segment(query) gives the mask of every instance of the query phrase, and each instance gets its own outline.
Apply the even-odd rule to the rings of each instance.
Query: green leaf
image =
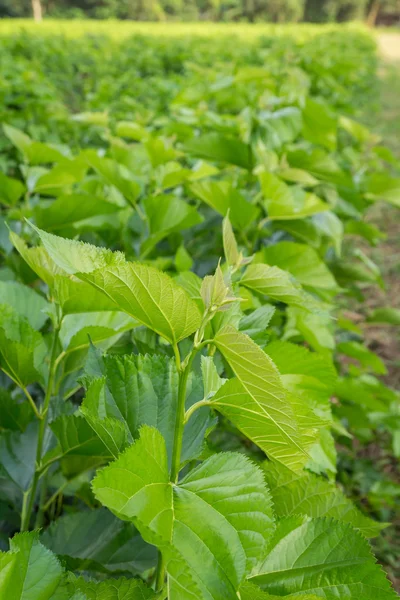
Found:
[[[115,311],[106,311],[104,312],[98,312],[71,314],[65,316],[60,331],[60,340],[64,351],[70,352],[78,348],[80,349],[89,347],[89,336],[93,343],[99,343],[110,338],[117,338],[123,333],[137,326],[135,321],[124,313]]]
[[[321,414],[325,414],[326,418],[330,419],[330,409],[329,398],[333,395],[337,378],[335,369],[331,361],[325,356],[310,351],[305,347],[282,341],[275,341],[265,347],[265,351],[270,357],[280,372],[283,384],[293,394],[305,397],[308,401],[312,401],[315,407]]]
[[[203,382],[204,390],[204,398],[208,398],[215,394],[219,389],[226,381],[226,379],[221,378],[218,374],[216,367],[214,363],[213,357],[209,357],[201,356],[201,366]]]
[[[186,141],[183,148],[185,152],[194,156],[218,162],[223,162],[232,164],[250,170],[253,165],[253,159],[251,151],[251,147],[238,139],[224,136],[218,133],[209,133]]]
[[[338,598],[342,600],[376,600],[394,600],[396,595],[380,566],[376,565],[367,542],[360,533],[354,530],[347,524],[325,518],[310,520],[306,517],[296,516],[279,521],[274,537],[269,546],[266,558],[258,573],[250,579],[264,590],[280,596],[294,593],[301,596],[302,592],[316,595],[327,600]]]
[[[262,466],[272,495],[276,517],[287,517],[297,515],[306,515],[313,518],[322,517],[330,517],[348,523],[358,530],[366,537],[376,537],[388,524],[376,522],[361,513],[356,507],[335,484],[322,477],[318,476],[306,471],[295,473],[277,463],[265,462]]]
[[[51,422],[50,427],[57,439],[59,444],[43,461],[47,463],[46,458],[51,459],[55,458],[64,459],[65,465],[65,470],[70,475],[75,475],[89,469],[95,468],[112,460],[115,456],[115,447],[118,450],[124,447],[123,431],[110,431],[107,438],[107,445],[99,437],[83,416],[76,414],[71,415],[62,415],[55,420]],[[112,437],[113,444],[109,443]],[[112,436],[119,436],[116,438]]]
[[[9,600],[51,600],[60,582],[62,575],[62,567],[55,556],[39,542],[37,532],[28,532],[15,535],[10,542],[10,553],[0,555],[2,559],[0,566],[0,596]],[[10,572],[4,577],[4,560],[5,556],[8,563],[6,568]]]
[[[269,148],[279,149],[283,145],[294,141],[298,136],[301,131],[302,125],[302,121],[301,114],[298,108],[290,106],[273,112],[262,111],[260,119],[262,126],[266,131],[266,139]]]
[[[299,186],[289,186],[275,175],[268,172],[262,172],[259,177],[263,195],[263,204],[268,214],[269,220],[301,219],[314,214],[329,210],[329,205],[324,202],[314,194],[306,192]]]
[[[374,173],[367,178],[366,187],[367,192],[375,198],[379,200],[383,200],[400,208],[400,179],[391,177],[385,173]]]
[[[234,188],[231,181],[216,181],[206,180],[190,184],[190,192],[200,199],[220,214],[225,217],[229,211],[230,218],[234,227],[241,229],[247,229],[257,218],[259,214],[259,209],[254,205],[247,201],[238,190]]]
[[[0,173],[0,204],[3,204],[7,206],[14,206],[25,192],[25,187],[21,181],[8,177],[2,173]]]
[[[368,370],[376,374],[385,375],[387,372],[386,366],[380,357],[360,343],[352,341],[338,343],[337,351],[358,361],[363,369]]]
[[[21,386],[25,387],[29,384],[38,381],[43,382],[46,376],[47,366],[45,362],[45,358],[47,354],[47,348],[41,334],[33,328],[24,318],[19,316],[9,305],[0,305],[0,367],[15,381]]]
[[[38,428],[37,422],[33,422],[28,425],[24,432],[18,431],[9,431],[5,432],[0,435],[0,448],[1,454],[0,461],[2,473],[17,486],[21,491],[26,492],[30,488],[35,469],[35,449],[37,444]]]
[[[35,207],[34,213],[36,221],[39,227],[49,231],[65,231],[78,229],[81,221],[99,215],[108,215],[119,211],[122,208],[116,204],[107,201],[93,195],[85,194],[66,194],[60,196],[48,206],[39,205]]]
[[[199,328],[201,320],[200,312],[196,304],[175,281],[162,272],[152,267],[135,263],[126,263],[121,265],[98,270],[81,276],[87,281],[103,292],[116,303],[119,309],[125,312],[160,335],[173,344],[189,336]]]
[[[220,454],[212,457],[193,470],[177,485],[171,484],[168,473],[166,448],[161,434],[153,428],[142,427],[140,439],[124,453],[117,461],[98,473],[93,482],[93,489],[97,498],[118,516],[135,524],[146,541],[157,546],[163,554],[168,575],[170,596],[180,598],[207,598],[215,600],[236,600],[236,593],[245,576],[245,572],[256,564],[263,553],[272,528],[272,517],[269,496],[262,480],[260,470],[239,454]]]
[[[138,579],[129,579],[121,578],[102,581],[88,581],[82,578],[72,579],[72,581],[69,588],[79,594],[78,598],[74,595],[70,600],[159,600],[160,596]]]
[[[114,160],[100,156],[93,150],[85,151],[85,157],[89,165],[104,179],[106,183],[115,187],[130,204],[134,205],[136,202],[140,194],[141,188],[139,184],[134,178],[128,169]]]
[[[335,340],[333,334],[333,323],[332,319],[328,314],[322,313],[314,313],[291,306],[287,312],[288,320],[285,333],[285,339],[290,339],[293,333],[296,337],[299,333],[312,348],[318,352],[325,353],[332,351],[335,347]]]
[[[13,398],[8,390],[0,388],[0,429],[4,429],[14,431],[24,431],[27,425],[32,418],[32,409],[28,402],[18,402],[18,400]]]
[[[329,270],[313,248],[304,244],[300,244],[292,242],[281,242],[264,248],[262,252],[263,262],[280,268],[292,274],[301,285],[313,288],[321,288],[324,290],[336,291],[337,285],[334,278]]]
[[[188,271],[192,268],[193,264],[193,260],[183,244],[178,247],[175,257],[175,266],[177,271],[181,272]]]
[[[47,285],[51,286],[53,285],[54,277],[58,274],[65,274],[65,271],[55,264],[44,247],[28,247],[25,241],[14,232],[10,232],[10,239],[12,243],[22,257],[29,266]]]
[[[337,126],[337,120],[330,109],[325,105],[308,97],[302,112],[303,120],[303,135],[305,139],[317,145],[321,145],[331,151],[336,150]]]
[[[56,301],[60,306],[64,315],[82,313],[109,311],[116,311],[117,307],[115,303],[104,294],[86,282],[77,279],[70,276],[54,275],[52,283],[53,290]]]
[[[352,187],[352,179],[348,174],[342,171],[332,155],[319,148],[315,148],[310,151],[299,149],[288,153],[287,157],[290,167],[299,168],[305,170],[318,179],[342,186]]]
[[[66,239],[46,232],[36,227],[31,225],[39,235],[42,242],[47,252],[51,259],[57,266],[68,274],[85,273],[89,273],[97,269],[103,269],[114,265],[125,264],[125,256],[120,252],[113,252],[108,249],[95,246],[84,242]]]
[[[49,171],[40,176],[37,180],[34,187],[34,191],[43,194],[51,196],[53,195],[57,195],[62,192],[64,188],[68,188],[73,185],[82,181],[86,174],[87,166],[80,157],[78,157],[72,160],[65,159],[61,162],[60,162]]]
[[[48,317],[46,311],[49,306],[48,302],[31,288],[17,282],[6,282],[0,281],[0,294],[1,302],[12,306],[17,314],[26,319],[33,329],[41,329]]]
[[[400,310],[392,307],[383,307],[374,309],[371,314],[367,317],[367,321],[373,323],[387,323],[393,325],[400,325]]]
[[[212,406],[225,415],[242,432],[270,456],[293,469],[298,469],[307,459],[307,454],[302,445],[302,439],[291,403],[287,397],[281,381],[279,373],[272,361],[249,337],[229,326],[219,332],[213,341],[229,364],[236,376],[223,385],[212,399]]]
[[[146,213],[148,221],[150,237],[144,243],[142,247],[142,252],[150,249],[160,241],[172,233],[181,231],[192,227],[202,222],[203,218],[199,214],[195,207],[191,206],[186,202],[176,196],[168,195],[148,196],[143,203]]]
[[[196,304],[178,284],[166,274],[152,267],[136,263],[127,263],[122,254],[80,242],[64,239],[37,229],[46,249],[53,260],[68,273],[78,273],[80,278],[88,282],[103,293],[118,306],[119,310],[125,312],[172,343],[176,343],[190,335],[199,328],[201,320],[200,312]]]
[[[118,519],[104,507],[91,511],[86,511],[65,515],[53,522],[47,530],[41,536],[42,543],[66,562],[68,567],[74,570],[99,572],[98,573],[128,572],[133,575],[138,574],[154,566],[156,561],[156,553],[154,547],[150,546],[143,541],[133,524],[127,523]]]
[[[169,460],[171,460],[178,398],[179,379],[175,361],[164,356],[135,355],[115,356],[109,355],[102,358],[102,377],[91,381],[82,407],[87,418],[91,416],[114,418],[124,423],[130,435],[130,441],[136,438],[141,425],[154,426],[163,434]],[[183,463],[196,458],[201,450],[206,432],[213,424],[208,407],[203,407],[195,413],[185,426],[183,439],[182,458]],[[201,383],[197,377],[191,376],[188,382],[186,404],[186,409],[204,397]]]
[[[4,133],[23,155],[26,161],[33,165],[56,162],[65,159],[65,156],[56,148],[50,144],[43,143],[34,141],[27,135],[20,130],[7,124],[3,124]]]
[[[248,267],[241,280],[241,284],[250,289],[256,292],[269,297],[273,300],[302,308],[308,311],[314,311],[317,305],[317,301],[303,290],[300,285],[293,280],[288,272],[281,269],[275,266],[270,266],[263,264],[255,264]]]
[[[256,585],[248,581],[247,581],[240,587],[240,596],[241,600],[279,600],[283,597],[268,594],[262,590]],[[316,595],[304,594],[299,595],[295,594],[294,595],[290,594],[291,595],[285,595],[285,600],[318,600],[318,597]]]

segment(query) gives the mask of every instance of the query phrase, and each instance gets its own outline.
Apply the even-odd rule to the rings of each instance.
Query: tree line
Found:
[[[400,23],[400,0],[0,0],[0,17],[28,17],[33,15],[36,20],[41,20],[43,15],[55,18],[84,18],[105,19],[110,18],[151,21],[170,20],[196,21],[196,20],[256,22],[262,21],[273,22],[338,22],[364,18],[371,26],[379,22],[386,24]]]

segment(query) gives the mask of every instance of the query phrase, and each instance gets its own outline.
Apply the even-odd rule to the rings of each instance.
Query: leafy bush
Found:
[[[363,324],[352,322],[344,310],[350,297],[361,298],[383,283],[377,266],[351,241],[356,235],[374,246],[383,234],[366,220],[369,207],[380,199],[399,207],[398,163],[375,135],[348,115],[352,104],[376,78],[374,48],[364,34],[333,32],[301,41],[264,37],[246,45],[237,38],[154,39],[148,36],[117,43],[105,38],[81,39],[26,37],[14,71],[7,72],[11,88],[18,91],[29,54],[39,60],[34,89],[40,102],[39,84],[55,91],[56,114],[21,96],[5,107],[0,233],[0,299],[1,435],[0,500],[3,512],[0,590],[4,598],[99,600],[147,598],[245,600],[285,597],[389,600],[397,596],[373,556],[367,541],[386,527],[378,499],[369,514],[356,506],[337,483],[336,439],[343,448],[381,436],[399,457],[399,395],[378,378],[387,371],[383,361],[363,343]],[[386,308],[365,315],[365,322],[400,323],[395,309]],[[15,56],[22,43],[19,35],[3,38],[5,64]],[[382,476],[382,489],[396,489],[396,482]],[[107,40],[111,61],[98,52]],[[75,103],[72,119],[68,116],[68,97]]]

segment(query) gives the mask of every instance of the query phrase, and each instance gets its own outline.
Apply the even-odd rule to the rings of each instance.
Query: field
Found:
[[[399,591],[400,399],[398,388],[400,306],[398,301],[400,168],[397,134],[399,76],[396,63],[382,63],[372,34],[357,26],[295,26],[44,21],[40,26],[26,21],[0,21],[0,81],[2,134],[0,149],[0,597],[21,600],[290,600],[393,600]]]

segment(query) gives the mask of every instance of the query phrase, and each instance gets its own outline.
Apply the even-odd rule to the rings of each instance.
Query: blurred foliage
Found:
[[[380,17],[400,15],[400,0],[53,0],[52,0],[41,0],[44,14],[53,18],[80,18],[107,19],[112,18],[145,21],[157,21],[166,19],[192,21],[196,20],[229,21],[247,21],[296,22],[301,21],[322,22],[346,21],[366,18],[374,21]],[[27,17],[32,14],[31,0],[0,0],[0,17]]]

